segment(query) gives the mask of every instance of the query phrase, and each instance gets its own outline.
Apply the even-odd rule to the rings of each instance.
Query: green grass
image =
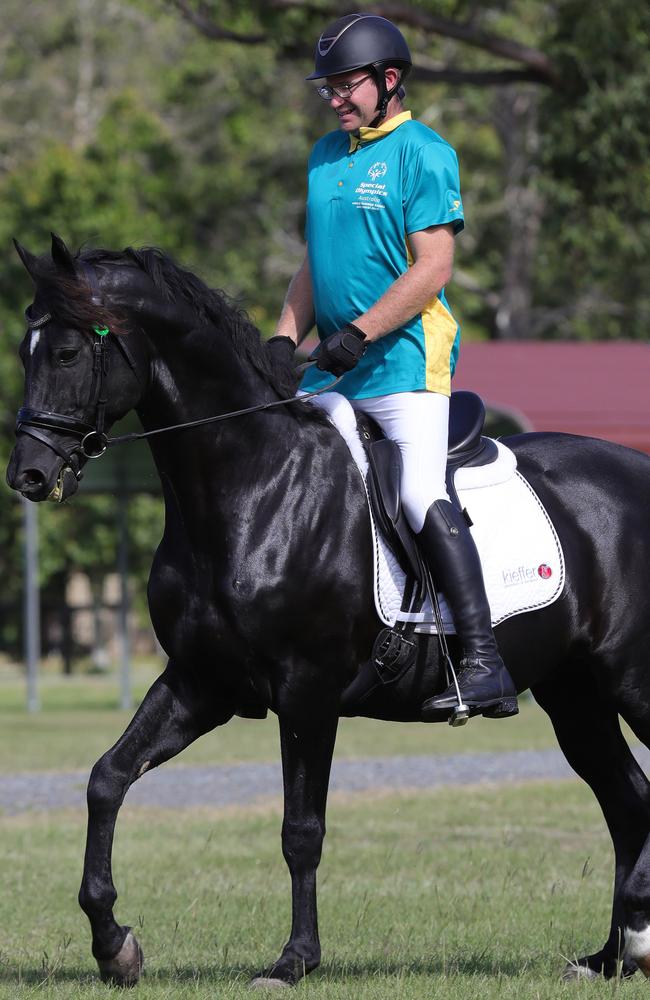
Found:
[[[29,716],[24,709],[24,684],[6,669],[0,676],[0,772],[60,769],[87,769],[121,735],[133,713],[118,710],[118,679],[113,676],[64,677],[46,672],[40,684],[42,711]],[[520,749],[537,749],[557,746],[548,717],[529,699],[522,699],[520,715],[507,721],[473,720],[463,728],[453,729],[447,725],[401,724],[359,719],[341,719],[336,753],[338,757],[359,757],[419,754],[449,754]],[[267,720],[243,720],[236,717],[225,727],[205,736],[176,759],[181,764],[215,764],[277,760],[279,756],[277,719],[271,714]],[[140,699],[155,676],[151,666],[144,665],[135,672],[134,694]]]
[[[417,795],[334,796],[329,812],[328,838],[320,871],[320,918],[324,965],[295,990],[294,996],[326,1000],[445,998],[449,1000],[611,997],[620,988],[626,999],[647,996],[646,982],[561,984],[558,980],[566,958],[581,955],[602,945],[608,924],[613,860],[608,837],[592,794],[576,782],[508,787],[445,789]],[[135,1000],[245,998],[248,978],[278,954],[289,927],[289,888],[279,842],[279,806],[219,811],[153,811],[124,806],[114,848],[118,919],[133,924],[145,951],[148,971],[132,995]],[[83,815],[72,812],[0,818],[2,894],[0,898],[1,941],[0,998],[44,997],[78,999],[117,996],[99,983],[90,953],[88,927],[76,904],[83,840]]]

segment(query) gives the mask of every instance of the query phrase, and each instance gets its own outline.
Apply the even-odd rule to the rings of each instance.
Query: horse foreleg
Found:
[[[631,752],[621,732],[616,707],[603,701],[584,677],[574,677],[567,671],[560,679],[533,688],[534,696],[551,718],[560,746],[573,769],[589,784],[600,805],[612,839],[615,855],[615,873],[612,912],[609,936],[601,951],[569,962],[564,973],[563,979],[591,978],[602,975],[609,978],[621,973],[630,976],[637,968],[631,957],[623,957],[625,913],[624,902],[624,885],[636,863],[646,838],[650,819],[650,785]]]
[[[284,790],[284,818],[282,830],[282,850],[290,872],[292,887],[292,923],[290,937],[277,961],[252,981],[254,986],[293,985],[320,964],[320,945],[318,933],[316,887],[316,871],[320,860],[325,829],[325,813],[330,770],[338,721],[337,717],[297,722],[280,717],[280,726]]]
[[[92,952],[98,963],[102,980],[124,986],[133,985],[139,978],[143,962],[141,949],[129,927],[119,925],[113,917],[113,907],[117,897],[112,877],[111,857],[114,828],[119,809],[130,785],[146,771],[173,757],[203,733],[228,720],[233,712],[214,708],[210,692],[190,678],[180,675],[171,664],[149,690],[133,719],[120,739],[93,767],[88,786],[88,825],[83,877],[78,901],[91,922]]]

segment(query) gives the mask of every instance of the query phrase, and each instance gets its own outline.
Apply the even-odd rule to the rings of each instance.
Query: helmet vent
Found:
[[[318,51],[321,56],[327,55],[327,53],[349,27],[365,15],[353,14],[344,19],[340,19],[337,23],[341,23],[341,20],[346,20],[347,22],[335,36],[329,36],[321,35],[318,44]],[[330,27],[335,27],[335,24]]]

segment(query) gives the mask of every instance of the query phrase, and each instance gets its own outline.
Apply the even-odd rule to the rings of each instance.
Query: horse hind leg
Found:
[[[142,951],[130,928],[118,924],[112,913],[117,896],[112,877],[111,855],[114,829],[119,809],[130,785],[146,771],[157,766],[177,754],[202,734],[227,721],[234,714],[224,706],[215,709],[212,693],[178,672],[170,662],[164,673],[155,681],[122,737],[93,767],[88,786],[88,826],[83,876],[78,901],[91,922],[92,952],[98,964],[102,980],[118,986],[132,986],[138,981],[143,965]]]
[[[626,904],[625,887],[642,851],[650,820],[650,785],[630,750],[621,731],[615,706],[602,700],[594,690],[593,682],[581,671],[573,675],[568,667],[561,676],[532,688],[535,698],[551,718],[560,746],[573,769],[589,784],[600,805],[612,839],[615,855],[615,874],[610,933],[604,945],[599,951],[568,963],[563,979],[589,978],[602,975],[608,979],[619,974],[632,975],[637,966],[634,956],[623,951]]]
[[[633,868],[625,882],[622,893],[625,916],[624,938],[625,942],[625,954],[628,961],[634,962],[646,977],[650,977],[650,836],[650,821],[646,825],[646,840]],[[650,721],[639,714],[644,702],[639,698],[630,709],[621,712],[635,734],[646,746],[650,748]]]
[[[624,886],[623,893],[625,916],[624,938],[626,959],[636,965],[646,977],[650,977],[650,837],[648,837],[635,866]]]

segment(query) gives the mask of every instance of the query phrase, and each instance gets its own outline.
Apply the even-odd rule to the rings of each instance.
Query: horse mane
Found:
[[[181,299],[190,305],[198,320],[197,327],[208,342],[216,333],[229,337],[236,351],[245,357],[262,378],[282,397],[294,396],[297,386],[297,378],[293,366],[271,356],[258,330],[245,311],[221,290],[211,288],[192,272],[176,263],[170,255],[155,247],[134,248],[129,246],[122,251],[99,249],[83,249],[76,252],[74,259],[92,265],[136,267],[147,274],[165,301]],[[59,320],[78,329],[92,329],[96,326],[105,326],[118,336],[127,332],[126,316],[111,309],[110,304],[100,305],[92,302],[92,290],[88,284],[56,267],[47,253],[38,259],[35,276],[39,286],[46,294],[49,311]]]

